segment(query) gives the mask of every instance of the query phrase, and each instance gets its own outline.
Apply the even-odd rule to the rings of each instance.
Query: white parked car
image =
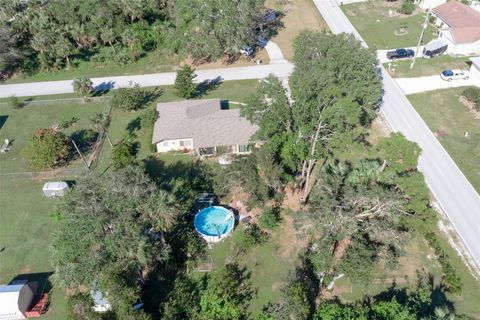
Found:
[[[442,71],[441,76],[442,79],[446,81],[459,80],[468,80],[469,78],[469,76],[467,72],[462,70],[452,70],[449,69]]]

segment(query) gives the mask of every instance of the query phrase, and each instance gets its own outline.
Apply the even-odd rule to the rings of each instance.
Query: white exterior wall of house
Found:
[[[480,40],[472,43],[456,44],[454,43],[452,35],[448,28],[440,29],[440,33],[438,39],[442,40],[448,44],[447,53],[457,55],[469,55],[480,54]]]
[[[164,140],[156,144],[157,148],[157,152],[162,153],[172,151],[178,151],[187,149],[188,150],[192,150],[193,148],[193,139],[187,139],[189,138],[185,139],[182,139]]]
[[[476,62],[472,63],[471,67],[470,68],[470,74],[472,78],[476,78],[480,79],[480,57],[478,57],[474,59],[479,59],[478,63]]]
[[[478,0],[473,0],[470,5],[471,8],[479,12],[480,12],[480,1]]]
[[[447,0],[420,0],[418,4],[420,5],[418,6],[424,10],[428,10],[443,4],[447,2]]]

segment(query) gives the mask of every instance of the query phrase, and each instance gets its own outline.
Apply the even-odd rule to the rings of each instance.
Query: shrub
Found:
[[[76,131],[71,135],[71,139],[74,140],[81,152],[88,152],[94,144],[95,143],[99,133],[91,129],[82,129],[77,131]]]
[[[13,95],[8,99],[8,103],[11,107],[15,109],[19,109],[23,107],[23,103],[15,96]]]
[[[469,87],[462,92],[462,96],[463,96],[470,102],[474,104],[474,108],[478,111],[480,111],[480,88],[476,87]]]
[[[59,131],[57,131],[51,128],[46,129],[40,128],[34,132],[27,142],[24,150],[23,151],[23,155],[29,163],[29,166],[35,169],[41,169],[52,168],[66,164],[71,155],[71,146],[65,134]]]
[[[415,4],[413,0],[404,0],[400,9],[400,11],[401,13],[409,15],[413,13],[415,9]]]
[[[181,97],[189,99],[193,97],[197,90],[194,80],[197,76],[194,69],[193,69],[188,65],[184,65],[177,73],[174,86],[176,90],[176,94]]]
[[[146,129],[150,138],[153,134],[153,130],[154,124],[158,116],[156,109],[157,108],[149,108],[143,114],[140,119],[141,121],[141,127]],[[149,144],[150,151],[154,152],[158,151],[156,149],[156,145],[154,144]]]
[[[431,232],[425,232],[425,238],[433,250],[434,250],[440,264],[441,264],[445,277],[446,282],[451,292],[456,294],[460,294],[462,290],[462,285],[461,280],[457,274],[455,268],[451,265],[450,260],[447,253],[443,249],[435,233]]]
[[[261,215],[259,219],[259,225],[263,228],[269,229],[273,229],[281,220],[280,211],[278,207],[273,207],[275,208],[269,208],[264,212]]]
[[[261,244],[267,241],[268,237],[268,234],[264,233],[258,226],[257,224],[250,224],[244,229],[243,233],[243,237],[241,238],[240,245],[241,250],[245,252],[246,251],[255,245]]]
[[[132,163],[135,157],[133,144],[130,140],[126,140],[115,146],[115,147],[113,151],[112,161],[112,165],[115,170],[126,167],[127,166]]]
[[[148,92],[140,88],[139,84],[134,84],[136,85],[130,87],[120,88],[113,93],[113,97],[110,103],[112,107],[120,109],[124,111],[135,111],[143,107],[147,102],[147,98]]]
[[[73,117],[69,119],[62,119],[59,124],[59,127],[63,129],[66,129],[70,127],[74,124],[78,122],[79,120],[79,118],[75,117]]]

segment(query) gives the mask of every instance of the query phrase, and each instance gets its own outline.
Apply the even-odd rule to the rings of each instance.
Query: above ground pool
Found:
[[[226,236],[231,232],[233,228],[235,223],[235,219],[233,213],[229,210],[223,207],[217,206],[210,206],[212,207],[205,208],[201,210],[195,215],[194,222],[195,229],[208,241],[212,242],[216,242],[220,240]]]

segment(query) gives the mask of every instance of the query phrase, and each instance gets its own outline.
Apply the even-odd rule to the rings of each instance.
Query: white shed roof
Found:
[[[21,291],[24,286],[28,284],[26,280],[24,281],[16,281],[12,284],[8,285],[0,285],[0,315],[14,315],[21,314],[21,311],[19,309],[19,303]]]
[[[60,190],[69,188],[67,183],[63,181],[58,181],[60,182],[46,182],[43,187],[43,190]]]

